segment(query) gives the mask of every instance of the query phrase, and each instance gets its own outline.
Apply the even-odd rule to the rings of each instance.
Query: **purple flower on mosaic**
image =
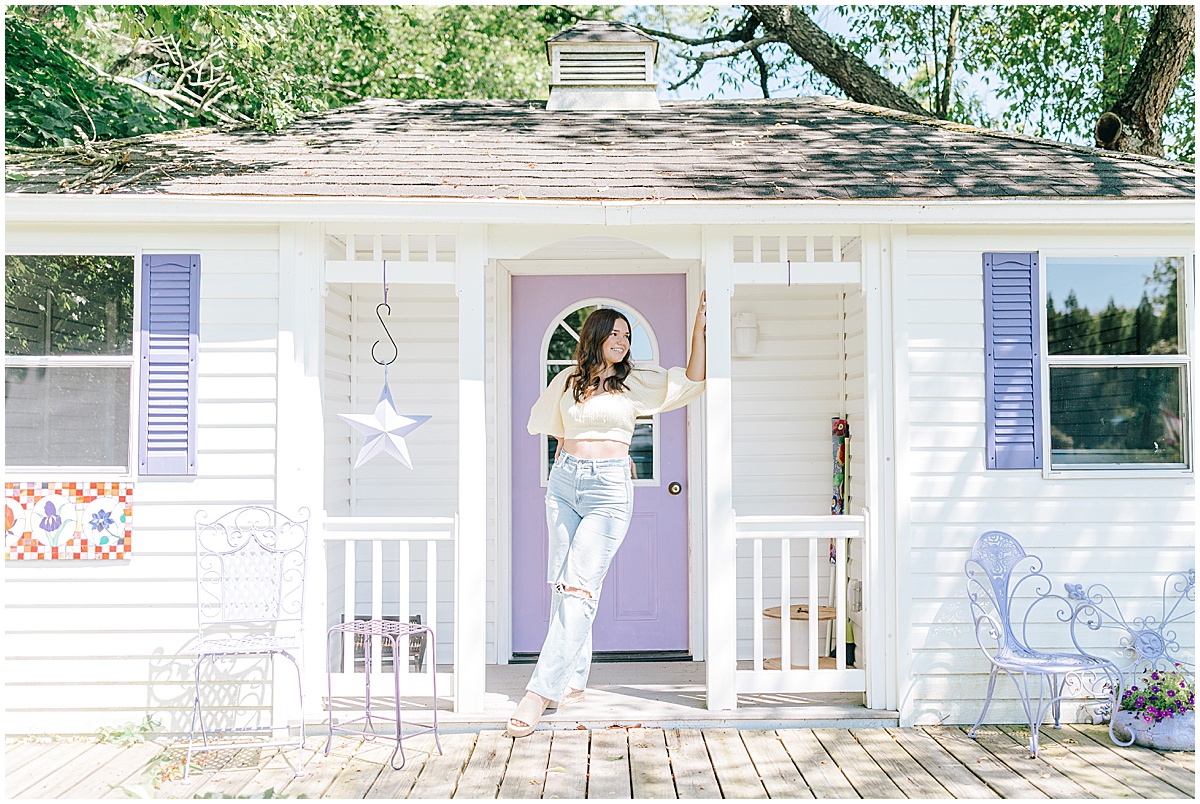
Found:
[[[62,527],[62,520],[61,516],[57,514],[54,503],[47,501],[44,506],[45,514],[40,523],[40,528],[48,532],[52,532],[57,530]]]
[[[113,526],[114,521],[110,513],[103,510],[99,510],[93,514],[90,523],[92,529],[96,531],[104,531]]]

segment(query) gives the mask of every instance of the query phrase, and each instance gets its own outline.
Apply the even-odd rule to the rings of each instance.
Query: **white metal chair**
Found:
[[[301,721],[297,739],[286,733],[276,740],[275,731],[286,727],[253,725],[226,728],[210,732],[205,726],[201,694],[201,671],[206,659],[215,667],[218,659],[234,660],[246,657],[286,657],[295,668],[300,701],[303,697],[301,669],[294,653],[302,643],[304,587],[309,510],[301,508],[296,520],[265,506],[245,506],[227,512],[210,521],[203,510],[196,514],[196,551],[199,630],[195,647],[195,695],[184,777],[187,782],[194,752],[269,747],[300,747],[300,763],[288,761],[299,777],[303,772],[304,727]],[[237,742],[210,742],[210,735],[240,735],[270,732],[271,739]],[[201,744],[196,745],[198,728]]]
[[[1104,697],[1111,707],[1120,696],[1121,673],[1113,662],[1084,652],[1042,652],[1030,646],[1031,624],[1058,622],[1073,629],[1077,607],[1065,597],[1054,594],[1039,557],[1028,555],[1014,537],[999,531],[988,531],[978,538],[964,567],[977,640],[991,666],[984,708],[968,735],[974,738],[990,705],[999,671],[1005,672],[1015,683],[1031,732],[1029,749],[1031,757],[1037,757],[1039,730],[1049,713],[1053,714],[1055,728],[1060,728],[1061,700],[1066,697]],[[1020,622],[1019,636],[1013,626]]]

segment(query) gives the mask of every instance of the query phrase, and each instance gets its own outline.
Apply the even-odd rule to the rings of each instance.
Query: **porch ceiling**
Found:
[[[204,129],[98,144],[117,167],[111,172],[97,171],[95,161],[71,150],[9,155],[8,193],[107,193],[145,195],[586,200],[805,200],[1044,198],[1195,198],[1195,172],[1191,166],[948,123],[826,97],[760,101],[675,102],[653,112],[548,112],[543,101],[371,100],[303,119],[284,132]]]

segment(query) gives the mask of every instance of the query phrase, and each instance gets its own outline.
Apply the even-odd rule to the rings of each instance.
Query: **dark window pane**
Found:
[[[1047,336],[1049,353],[1053,355],[1143,355],[1179,353],[1178,279],[1183,258],[1146,258],[1053,258],[1047,262]]]
[[[8,255],[5,260],[5,319],[6,353],[13,355],[132,355],[134,262],[130,256],[38,256]]]
[[[1184,425],[1181,417],[1182,403],[1183,368],[1178,367],[1070,368],[1052,367],[1050,371],[1051,439],[1052,465],[1139,463],[1183,464]]]
[[[559,325],[551,337],[547,355],[547,360],[573,360],[578,340],[561,325]]]
[[[653,442],[653,421],[641,421],[636,423],[629,454],[633,460],[637,470],[637,478],[643,480],[654,479]]]
[[[130,409],[130,367],[5,367],[5,463],[9,466],[128,466]]]

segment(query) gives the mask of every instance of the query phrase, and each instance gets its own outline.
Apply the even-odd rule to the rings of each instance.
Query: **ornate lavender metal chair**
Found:
[[[1179,638],[1180,628],[1194,631],[1195,599],[1195,569],[1168,574],[1164,580],[1160,612],[1142,617],[1128,617],[1108,585],[1098,583],[1092,584],[1085,589],[1082,584],[1066,583],[1066,591],[1076,607],[1072,623],[1072,638],[1078,648],[1080,635],[1087,637],[1089,632],[1116,634],[1116,658],[1124,690],[1137,683],[1138,676],[1147,676],[1154,671],[1180,670],[1195,678],[1195,663],[1183,651]],[[1095,708],[1096,722],[1109,721],[1110,738],[1118,745],[1129,746],[1134,740],[1134,733],[1126,731],[1128,740],[1117,735],[1125,727],[1118,727],[1112,703],[1106,702]],[[1079,649],[1097,652],[1105,650],[1104,646],[1094,647],[1090,644]],[[1083,626],[1086,630],[1076,631],[1076,626]]]
[[[309,512],[303,507],[294,521],[276,510],[258,505],[236,508],[210,521],[203,510],[196,514],[196,547],[199,636],[192,651],[196,656],[194,704],[184,778],[186,783],[194,752],[275,746],[301,748],[299,764],[288,761],[299,777],[303,772],[304,731],[302,722],[296,739],[286,733],[276,739],[210,742],[210,735],[240,734],[275,732],[286,727],[251,725],[210,731],[205,726],[201,692],[201,671],[207,659],[215,668],[218,659],[233,660],[246,657],[286,657],[294,667],[301,701],[303,694],[300,668],[294,653],[301,646],[307,535]],[[238,683],[226,686],[236,691]],[[196,745],[198,728],[201,744]]]
[[[1061,701],[1066,697],[1106,697],[1112,705],[1120,694],[1121,673],[1113,662],[1082,652],[1050,652],[1031,648],[1029,634],[1038,621],[1056,621],[1068,627],[1077,611],[1068,598],[1051,593],[1052,585],[1043,572],[1041,559],[1027,554],[1014,537],[1000,531],[988,531],[978,539],[965,566],[968,594],[974,619],[976,638],[991,665],[985,703],[978,719],[968,734],[974,738],[990,705],[999,672],[1004,671],[1014,682],[1031,730],[1029,756],[1037,757],[1039,730],[1049,713],[1053,714],[1055,728],[1060,728]],[[1019,634],[1013,627],[1019,622]]]

